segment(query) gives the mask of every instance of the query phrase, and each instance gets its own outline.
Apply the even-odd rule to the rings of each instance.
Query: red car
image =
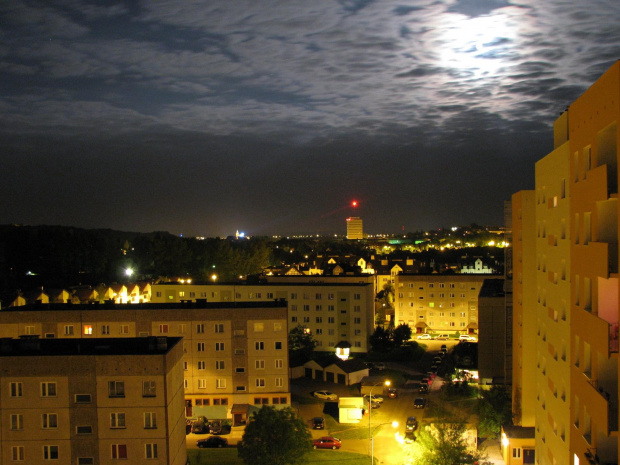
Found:
[[[341,443],[340,439],[333,437],[329,436],[325,436],[320,438],[313,441],[313,448],[316,449],[320,448],[325,449],[338,449],[341,447]]]

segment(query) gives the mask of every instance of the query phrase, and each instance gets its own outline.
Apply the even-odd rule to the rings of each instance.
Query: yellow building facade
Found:
[[[243,422],[251,411],[247,407],[237,412],[234,404],[255,406],[268,405],[290,405],[290,395],[288,371],[288,331],[286,302],[203,303],[122,305],[106,304],[81,306],[73,305],[55,305],[9,309],[0,312],[0,337],[17,338],[26,334],[40,335],[44,338],[92,339],[97,338],[129,338],[155,336],[182,337],[183,386],[185,391],[186,413],[188,417],[202,415],[214,419],[232,419],[237,423]]]
[[[530,426],[532,408],[536,433],[536,462],[542,465],[618,463],[618,324],[619,318],[618,257],[618,121],[620,117],[620,61],[616,63],[560,116],[554,126],[554,151],[536,164],[535,204],[532,209],[530,191],[513,196],[514,286],[514,327],[513,408],[521,426]],[[531,257],[532,230],[535,234],[534,242],[535,260]],[[531,395],[531,379],[536,379],[535,396]],[[520,227],[522,242],[516,237]],[[518,210],[522,216],[519,226]]]
[[[107,465],[124,460],[129,463],[147,463],[155,465],[186,465],[184,398],[183,389],[182,346],[180,338],[138,338],[77,340],[40,339],[34,338],[2,339],[0,350],[0,430],[0,460],[2,464],[23,463],[30,465],[56,463],[86,465]]]

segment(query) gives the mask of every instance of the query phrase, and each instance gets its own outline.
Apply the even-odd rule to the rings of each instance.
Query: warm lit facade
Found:
[[[413,332],[433,332],[453,335],[458,334],[477,333],[478,329],[478,298],[479,292],[485,279],[493,279],[486,275],[447,275],[433,274],[429,275],[413,274],[400,274],[395,277],[395,324],[407,324],[411,327]]]
[[[350,217],[346,219],[347,223],[347,239],[364,239],[363,228],[363,220],[359,217]]]
[[[288,304],[288,325],[292,328],[300,324],[310,329],[317,342],[317,351],[335,351],[336,345],[342,341],[351,343],[351,353],[368,351],[368,338],[374,329],[374,288],[372,276],[354,277],[350,276],[339,278],[296,276],[283,278],[288,283],[279,283],[273,282],[257,284],[248,283],[236,284],[180,284],[176,283],[164,284],[153,284],[152,289],[152,302],[166,303],[205,299],[209,302],[272,302],[276,300],[285,300]]]
[[[73,305],[55,305],[9,309],[0,312],[0,337],[16,338],[22,335],[40,335],[45,338],[98,338],[163,336],[182,337],[185,398],[188,416],[204,415],[208,418],[231,418],[238,424],[247,417],[248,411],[239,412],[233,411],[234,404],[253,405],[290,405],[290,394],[288,378],[288,334],[286,302],[267,302],[210,303],[202,302],[188,302],[181,304],[162,304],[122,305],[106,304],[81,306]]]
[[[0,349],[0,460],[2,464],[24,463],[30,465],[56,463],[86,465],[108,465],[124,460],[129,463],[147,463],[155,465],[186,465],[186,456],[182,352],[181,338],[65,339],[40,339],[36,337],[23,339],[2,339]]]
[[[619,318],[618,295],[618,177],[620,101],[620,61],[613,66],[560,116],[554,126],[554,151],[536,164],[535,203],[535,263],[518,264],[515,252],[515,332],[523,334],[519,347],[515,335],[515,351],[520,348],[522,369],[514,368],[523,378],[536,374],[534,411],[536,432],[536,461],[540,464],[618,464],[618,322]],[[521,391],[521,421],[525,427],[530,418],[527,395]],[[517,273],[521,273],[523,302],[520,315],[523,329],[517,316]],[[535,328],[535,356],[531,356],[531,345],[526,343],[526,326]],[[527,382],[521,378],[519,386],[524,391]]]

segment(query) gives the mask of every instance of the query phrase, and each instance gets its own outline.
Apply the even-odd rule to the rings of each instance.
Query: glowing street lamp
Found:
[[[369,402],[368,400],[369,408],[369,438],[371,442],[371,458],[372,460],[374,444],[372,436],[373,433],[371,429],[372,409],[372,392],[375,387],[380,386],[385,386],[389,387],[391,383],[389,380],[384,381],[386,382],[376,384],[371,387],[369,395]],[[374,463],[371,460],[371,465]]]
[[[131,277],[134,273],[134,270],[132,268],[128,267],[129,268],[126,268],[124,272],[127,277]]]
[[[378,428],[387,424],[391,424],[394,429],[398,428],[399,424],[396,420],[391,422],[383,423],[378,425],[372,430],[371,437],[371,465],[374,465],[374,434],[375,432]]]

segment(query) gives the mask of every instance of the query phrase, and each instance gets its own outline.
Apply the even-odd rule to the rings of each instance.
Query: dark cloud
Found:
[[[303,0],[178,1],[95,3],[79,0],[13,1],[1,5],[0,79],[0,145],[5,163],[0,175],[0,223],[54,223],[148,231],[158,230],[223,236],[242,228],[252,233],[343,232],[347,201],[354,196],[364,200],[359,212],[371,232],[392,232],[466,222],[501,223],[502,203],[516,190],[532,187],[533,163],[551,150],[553,120],[620,56],[619,4],[610,0],[523,2],[507,0],[416,1],[405,3],[389,0],[343,0],[339,2],[310,2]]]

